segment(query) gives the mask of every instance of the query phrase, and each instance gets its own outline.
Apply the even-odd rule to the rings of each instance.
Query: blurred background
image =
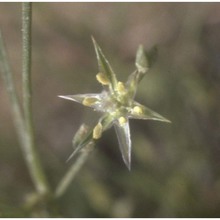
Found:
[[[122,160],[115,132],[112,128],[106,132],[67,192],[58,202],[59,211],[63,217],[220,217],[220,211],[220,44],[220,3],[33,3],[33,100],[36,137],[39,152],[50,183],[53,189],[73,161],[65,163],[72,150],[72,137],[82,123],[93,126],[100,115],[92,110],[74,102],[60,99],[56,96],[83,93],[100,92],[102,88],[95,78],[98,70],[91,35],[93,35],[110,61],[118,77],[123,82],[135,68],[134,62],[137,47],[141,42],[147,50],[157,44],[158,56],[156,63],[140,84],[136,99],[172,121],[172,124],[149,121],[130,120],[132,145],[132,170],[128,171]],[[0,111],[0,216],[18,217],[26,215],[22,212],[22,205],[25,199],[34,189],[20,150],[11,115],[9,99],[1,78],[0,83],[1,104]],[[17,90],[21,96],[21,3],[0,3],[0,26],[6,42]]]

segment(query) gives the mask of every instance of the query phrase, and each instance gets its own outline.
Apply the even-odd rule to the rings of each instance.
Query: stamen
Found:
[[[135,106],[132,110],[133,113],[139,115],[143,114],[143,109],[139,106]]]
[[[123,125],[127,122],[127,119],[124,117],[120,117],[118,120],[120,125],[122,126]]]
[[[91,106],[97,102],[99,100],[96,98],[91,97],[88,97],[84,98],[84,99],[82,103],[83,105],[91,107],[89,106]]]
[[[101,137],[102,133],[102,124],[99,122],[95,127],[93,130],[93,139],[99,139]]]
[[[125,83],[119,82],[117,84],[116,90],[121,93],[125,93],[126,91],[124,84]]]
[[[109,85],[110,84],[109,80],[106,76],[106,75],[102,73],[98,73],[96,76],[97,81],[101,83],[103,85]]]

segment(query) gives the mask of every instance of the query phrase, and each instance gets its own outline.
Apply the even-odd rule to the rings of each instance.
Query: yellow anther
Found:
[[[143,109],[139,106],[135,106],[132,110],[133,113],[139,115],[143,114]]]
[[[93,130],[93,139],[99,139],[101,137],[102,133],[102,124],[99,122],[95,127]]]
[[[123,125],[127,122],[127,119],[124,117],[120,117],[118,120],[120,125],[122,126]]]
[[[91,106],[97,102],[99,100],[96,98],[91,97],[88,97],[84,98],[84,99],[82,103],[83,105],[91,107],[89,106]]]
[[[126,91],[124,84],[125,83],[119,82],[117,84],[116,90],[121,93],[125,93]]]
[[[105,74],[101,73],[98,73],[96,76],[97,81],[104,85],[108,85],[110,83],[108,78],[107,78]]]

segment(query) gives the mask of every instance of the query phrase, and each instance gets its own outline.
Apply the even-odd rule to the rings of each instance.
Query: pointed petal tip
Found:
[[[93,35],[91,35],[91,38],[94,43],[95,41],[95,39]]]
[[[60,95],[56,96],[60,98],[65,98],[65,96]]]
[[[123,156],[123,160],[128,170],[131,171],[131,160],[127,158],[126,159],[123,155],[122,158]]]
[[[73,98],[67,95],[68,96],[58,95],[59,98],[62,98],[68,100],[75,101]]]
[[[127,163],[129,164],[126,164],[126,166],[130,172],[131,170],[131,163]]]
[[[76,151],[72,151],[74,152],[67,158],[66,163],[68,163],[73,157],[76,153]]]
[[[163,118],[162,122],[171,123],[173,123],[171,121],[165,118]]]
[[[68,99],[69,99],[68,96],[58,95],[59,98]]]
[[[160,119],[156,118],[157,119],[152,119],[154,120],[162,122],[169,123],[171,124],[172,122],[169,120],[165,118]]]
[[[130,172],[131,170],[131,159],[130,158],[126,158],[122,155],[123,162],[124,162],[126,167],[127,167]]]
[[[156,116],[155,119],[153,116],[152,119],[154,120],[167,123],[173,123],[168,119],[155,112]]]
[[[91,38],[94,46],[97,47],[98,47],[98,45],[94,37],[94,36],[91,35]]]
[[[128,157],[125,156],[127,155],[122,154],[122,157],[125,164],[129,171],[131,171],[131,151],[128,156],[127,154]]]

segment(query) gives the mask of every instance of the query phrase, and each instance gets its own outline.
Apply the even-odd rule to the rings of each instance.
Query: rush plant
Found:
[[[90,142],[94,142],[101,138],[103,132],[113,126],[114,126],[117,136],[122,157],[129,171],[131,167],[131,143],[129,123],[129,119],[155,120],[165,122],[170,122],[169,120],[147,107],[135,101],[135,97],[138,85],[150,68],[150,62],[146,54],[142,45],[139,46],[136,57],[136,70],[129,75],[127,82],[118,81],[116,75],[107,59],[105,57],[101,49],[95,40],[92,38],[97,58],[99,71],[96,77],[97,81],[103,86],[103,91],[98,94],[94,93],[59,96],[59,97],[80,103],[84,105],[92,108],[96,111],[101,112],[103,115],[98,121],[96,126],[90,131],[86,137],[79,142],[70,158],[72,157],[80,150]]]
[[[14,82],[2,35],[0,30],[0,70],[11,102],[11,106],[15,127],[19,138],[20,144],[27,167],[35,189],[34,193],[30,194],[29,198],[26,202],[26,207],[29,207],[32,215],[34,207],[41,207],[42,211],[38,211],[38,217],[45,217],[45,210],[49,210],[49,206],[51,202],[63,195],[78,172],[87,159],[90,152],[101,137],[104,131],[114,126],[117,135],[122,156],[125,163],[130,171],[131,165],[131,143],[129,123],[129,119],[134,119],[155,120],[165,122],[170,122],[169,120],[145,106],[135,101],[135,97],[138,85],[151,66],[151,59],[145,53],[143,46],[139,46],[136,57],[136,70],[130,75],[125,83],[118,81],[115,73],[102,51],[94,39],[93,42],[98,62],[99,71],[96,78],[103,87],[103,91],[98,94],[93,93],[73,95],[59,96],[62,98],[78,102],[93,109],[102,113],[102,115],[95,126],[91,130],[87,125],[82,125],[74,137],[73,142],[75,149],[70,158],[79,153],[78,157],[73,163],[61,179],[54,191],[48,182],[48,178],[41,163],[41,158],[36,146],[32,110],[31,56],[32,52],[31,41],[32,5],[28,2],[22,3],[22,99],[22,103],[19,102],[18,95]],[[53,213],[48,212],[48,216],[53,216]]]

